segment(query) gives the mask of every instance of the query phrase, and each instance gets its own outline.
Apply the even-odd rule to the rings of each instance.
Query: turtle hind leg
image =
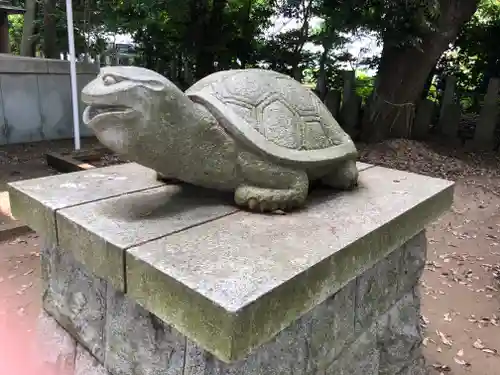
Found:
[[[355,160],[350,160],[334,167],[334,169],[325,176],[321,178],[321,182],[325,185],[329,186],[336,189],[343,190],[350,190],[355,188],[358,184],[359,171],[358,171]]]
[[[234,195],[235,203],[240,206],[248,208],[252,211],[269,212],[275,211],[279,209],[285,211],[302,206],[308,196],[309,180],[306,172],[301,170],[296,170],[261,160],[250,154],[245,153],[239,156],[238,165],[244,182],[236,188]]]
[[[239,205],[247,208],[252,211],[271,212],[278,210],[288,211],[294,208],[302,206],[307,196],[307,186],[305,190],[306,194],[303,193],[302,189],[275,189],[265,188],[249,185],[240,185],[235,192],[235,202]]]

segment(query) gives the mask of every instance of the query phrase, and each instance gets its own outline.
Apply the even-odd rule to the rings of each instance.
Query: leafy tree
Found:
[[[438,66],[437,73],[441,75],[453,75],[457,77],[457,85],[460,90],[466,92],[475,92],[482,95],[486,92],[488,83],[490,78],[500,76],[500,52],[495,36],[500,34],[500,2],[493,0],[482,0],[477,11],[472,18],[465,26],[460,33],[453,47],[443,55]]]
[[[119,0],[115,1],[93,0],[74,0],[76,52],[97,53],[103,50],[105,33],[130,33],[139,47],[139,64],[166,74],[183,88],[216,70],[244,67],[265,66],[316,85],[316,90],[321,98],[326,95],[327,89],[339,85],[339,63],[358,59],[341,50],[346,42],[345,33],[374,32],[383,46],[381,58],[365,62],[378,66],[377,78],[373,84],[368,120],[370,124],[367,136],[373,139],[403,133],[413,115],[415,105],[429,86],[437,62],[441,55],[456,38],[461,28],[474,14],[480,0],[409,0],[401,1],[379,0],[362,1],[322,0]],[[496,49],[485,31],[497,32],[498,6],[491,1],[483,0],[480,11],[467,26],[457,42],[460,50],[452,57],[462,65],[474,66],[474,74],[471,80],[476,86],[485,81],[485,75],[497,75],[497,52],[481,51],[478,45],[486,46],[488,51]],[[35,35],[47,57],[56,57],[67,50],[67,39],[65,2],[61,0],[38,0]],[[265,31],[277,17],[292,17],[297,20],[298,27],[272,36],[266,35]],[[305,47],[310,42],[322,47],[319,53],[310,52]],[[315,16],[325,20],[319,28],[310,27]],[[364,80],[363,93],[368,93],[369,80]]]
[[[216,69],[216,64],[219,69],[255,64],[260,49],[261,33],[269,23],[275,9],[274,2],[266,0],[189,0],[182,2],[170,0],[149,0],[138,2],[119,2],[110,6],[109,13],[114,19],[108,19],[107,26],[120,32],[127,32],[132,34],[139,45],[145,66],[164,72],[168,72],[182,84],[187,85],[194,79],[202,78]]]
[[[9,35],[10,49],[11,53],[15,54],[19,54],[23,31],[23,15],[9,15]]]
[[[370,103],[366,137],[373,140],[382,139],[388,135],[404,135],[409,129],[410,122],[413,117],[416,103],[420,97],[428,77],[441,55],[456,38],[461,28],[473,15],[478,5],[478,0],[426,0],[388,1],[364,1],[354,0],[347,2],[336,0],[324,0],[324,6],[343,14],[343,27],[347,29],[360,28],[377,32],[383,45],[373,97]]]

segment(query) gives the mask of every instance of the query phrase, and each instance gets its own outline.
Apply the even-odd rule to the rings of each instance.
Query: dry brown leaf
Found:
[[[27,244],[27,241],[24,239],[19,237],[19,238],[14,239],[14,240],[9,242],[10,245],[18,244],[23,243],[23,244]]]
[[[462,357],[464,354],[464,350],[462,349],[460,349],[457,353],[456,355],[459,357]]]
[[[477,349],[480,349],[481,350],[485,348],[485,347],[481,340],[479,339],[478,339],[473,343],[473,347]]]
[[[25,276],[29,275],[34,272],[34,269],[31,269],[29,270],[24,273],[23,272],[23,276]]]
[[[493,355],[497,355],[498,353],[497,349],[487,348],[480,339],[478,339],[473,343],[473,347],[485,353]]]
[[[470,363],[462,359],[454,357],[454,361],[458,364],[465,367],[470,367],[471,365]]]
[[[421,322],[421,326],[425,328],[430,322],[428,318],[423,315],[420,316]]]
[[[432,367],[436,370],[442,372],[440,373],[449,372],[451,371],[451,368],[449,366],[437,363],[432,365]]]
[[[482,351],[489,354],[495,355],[499,352],[495,349],[485,348],[483,349],[482,350]]]
[[[441,340],[442,343],[447,346],[451,347],[452,345],[452,341],[442,332],[438,330],[436,330],[436,334],[438,335]]]

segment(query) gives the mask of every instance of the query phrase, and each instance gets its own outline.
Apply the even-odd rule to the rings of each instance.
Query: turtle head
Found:
[[[174,100],[185,95],[175,85],[163,76],[151,70],[132,66],[111,66],[101,68],[99,75],[84,87],[81,94],[82,100],[87,106],[83,114],[83,121],[105,145],[117,152],[123,151],[124,144],[133,141],[132,137],[140,136],[142,130],[146,128],[151,121],[157,122],[161,115],[162,103],[166,100]]]

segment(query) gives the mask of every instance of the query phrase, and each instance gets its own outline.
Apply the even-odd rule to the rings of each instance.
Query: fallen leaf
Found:
[[[423,315],[421,315],[420,318],[421,321],[420,324],[422,328],[426,328],[430,322],[428,318]]]
[[[454,361],[458,364],[465,367],[470,367],[471,365],[470,363],[466,361],[459,358],[454,357]]]
[[[34,272],[34,269],[31,269],[29,270],[22,275],[26,276],[29,275]]]
[[[449,366],[437,363],[432,365],[432,367],[438,371],[440,371],[442,373],[446,372],[450,372],[451,370],[451,368]]]
[[[457,352],[457,356],[460,357],[462,357],[464,355],[464,351],[465,350],[461,349]]]
[[[496,349],[485,348],[481,350],[484,352],[490,354],[496,355],[498,353]]]
[[[27,241],[26,240],[19,237],[14,240],[8,243],[11,245],[18,244],[22,243],[27,244]]]
[[[439,337],[444,345],[446,345],[450,347],[452,346],[452,342],[445,334],[438,330],[436,330],[436,332]]]
[[[478,339],[473,343],[473,347],[477,349],[478,349],[482,350],[481,349],[485,348],[485,347],[480,339]]]

